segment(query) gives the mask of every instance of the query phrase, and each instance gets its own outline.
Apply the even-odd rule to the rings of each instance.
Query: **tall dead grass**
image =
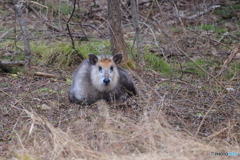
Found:
[[[130,113],[114,106],[110,106],[103,101],[97,102],[97,109],[93,107],[82,108],[76,111],[79,117],[69,117],[69,120],[64,128],[56,127],[43,116],[38,114],[34,110],[30,111],[24,108],[20,118],[16,125],[21,126],[21,130],[14,131],[13,136],[14,145],[11,145],[10,152],[8,157],[24,160],[29,159],[58,160],[65,159],[95,159],[118,160],[122,159],[131,160],[141,160],[178,159],[208,159],[210,158],[223,159],[227,157],[210,157],[210,152],[240,152],[239,147],[224,145],[218,142],[214,143],[213,140],[210,145],[183,132],[178,131],[167,122],[161,108],[167,105],[162,102],[150,105],[150,103],[142,102],[146,104],[141,111],[137,110],[138,114],[134,115],[135,110]]]

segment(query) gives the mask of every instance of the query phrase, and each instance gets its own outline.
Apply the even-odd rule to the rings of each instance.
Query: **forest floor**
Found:
[[[202,1],[192,2],[185,0],[176,1],[176,3],[167,1],[139,1],[139,8],[144,55],[147,64],[140,66],[134,61],[132,67],[125,67],[131,76],[139,93],[137,97],[132,97],[122,104],[109,104],[103,101],[99,101],[91,106],[82,106],[70,103],[67,97],[67,93],[71,85],[72,73],[79,63],[78,56],[69,49],[71,42],[67,35],[65,23],[71,12],[72,4],[62,4],[56,7],[53,1],[38,2],[30,4],[37,10],[34,11],[23,4],[23,13],[30,35],[32,55],[32,72],[40,72],[49,73],[56,76],[52,78],[34,75],[26,76],[23,71],[23,67],[12,67],[10,73],[5,73],[0,70],[0,160],[11,159],[27,160],[38,159],[44,160],[65,159],[109,159],[113,160],[124,159],[128,160],[189,159],[240,159],[240,58],[240,20],[240,5],[238,1],[226,1],[210,2]],[[71,25],[78,52],[85,56],[89,53],[109,52],[109,32],[106,21],[107,17],[107,6],[105,1],[98,1],[99,5],[92,5],[86,0],[77,5],[75,16],[72,21],[76,23],[81,19],[82,27],[75,25]],[[24,59],[20,28],[15,20],[14,11],[10,3],[1,2],[0,21],[0,57],[1,61],[16,61]],[[127,5],[122,0],[123,30],[128,50],[131,54],[136,52],[133,46],[134,32],[130,24],[131,20],[130,11]],[[219,74],[227,59],[231,61],[224,71]],[[61,31],[53,30],[50,26],[57,26]],[[45,17],[45,21],[37,16],[36,12]],[[232,59],[228,58],[235,52],[239,53]],[[238,153],[238,156],[229,156],[231,152]],[[208,9],[204,14],[198,15],[201,11]],[[48,5],[48,12],[43,8]],[[197,65],[205,69],[203,71]]]

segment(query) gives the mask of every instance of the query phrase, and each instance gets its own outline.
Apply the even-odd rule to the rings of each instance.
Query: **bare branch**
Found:
[[[68,22],[69,23],[75,11],[76,0],[74,0],[74,3],[72,12],[66,24],[69,35],[71,39],[72,45],[72,47],[75,51],[75,44],[70,30],[69,26]]]

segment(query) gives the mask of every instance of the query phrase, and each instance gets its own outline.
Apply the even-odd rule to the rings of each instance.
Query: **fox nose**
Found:
[[[110,83],[110,79],[108,78],[104,78],[104,80],[103,81],[106,86]]]

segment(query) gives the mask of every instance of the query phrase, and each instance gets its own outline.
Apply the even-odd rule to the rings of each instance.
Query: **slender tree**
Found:
[[[24,66],[25,74],[29,74],[30,72],[30,67],[31,67],[30,63],[31,59],[30,44],[28,36],[28,33],[27,28],[26,28],[24,19],[22,17],[22,13],[21,8],[19,4],[18,0],[12,0],[12,2],[13,2],[16,15],[18,22],[22,31],[24,46],[25,62]]]
[[[142,45],[140,33],[139,20],[138,16],[137,7],[135,0],[131,0],[130,3],[131,1],[131,6],[132,18],[132,22],[134,27],[135,35],[136,44],[137,48],[138,58],[138,62],[142,63],[140,64],[145,64],[144,60],[142,56]]]
[[[126,48],[123,36],[123,33],[121,23],[122,22],[121,19],[120,2],[119,0],[108,0],[108,20],[110,28],[110,36],[111,36],[110,40],[111,50],[112,54],[121,53],[125,54],[124,55],[124,59],[128,58],[127,57],[126,54]]]

